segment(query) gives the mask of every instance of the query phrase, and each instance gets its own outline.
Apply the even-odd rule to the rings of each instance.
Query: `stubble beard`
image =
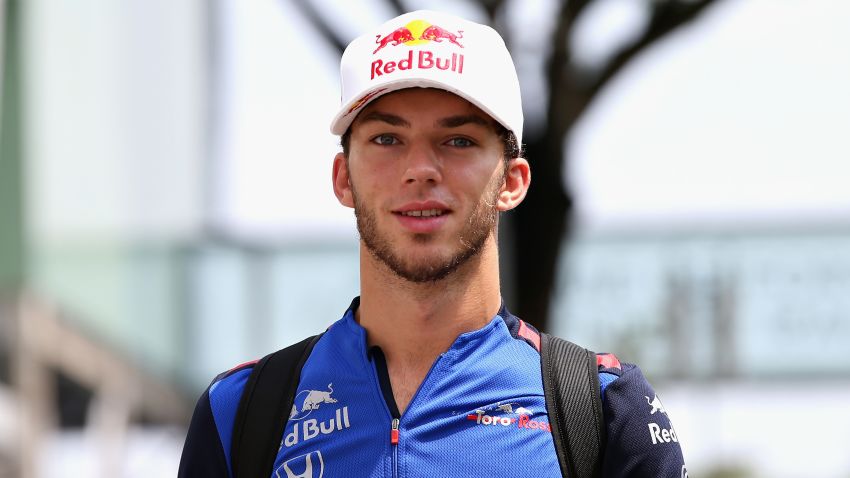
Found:
[[[465,222],[465,226],[458,236],[457,247],[447,258],[435,255],[417,260],[404,257],[394,249],[391,240],[378,229],[375,212],[361,203],[353,187],[352,192],[355,204],[355,213],[358,231],[366,248],[373,257],[385,265],[400,278],[413,283],[437,282],[450,276],[471,259],[479,255],[490,235],[495,233],[498,216],[496,205],[498,198],[500,181],[489,184],[487,191]],[[413,238],[414,242],[426,245],[435,239],[429,234],[415,234]]]

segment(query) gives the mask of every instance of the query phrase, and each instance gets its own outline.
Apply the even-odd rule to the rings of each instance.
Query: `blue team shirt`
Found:
[[[397,477],[411,478],[454,477],[561,477],[545,405],[536,332],[503,308],[485,327],[459,336],[448,350],[438,357],[405,411],[400,417],[393,401],[382,353],[367,346],[366,331],[354,320],[357,299],[341,319],[332,325],[316,344],[305,365],[272,472],[272,478]],[[603,476],[687,477],[678,438],[659,399],[636,366],[619,363],[615,356],[601,353],[598,357],[602,401],[608,439],[603,453]],[[231,477],[230,457],[231,433],[239,401],[253,364],[245,364],[217,377],[198,402],[184,447],[179,476]]]

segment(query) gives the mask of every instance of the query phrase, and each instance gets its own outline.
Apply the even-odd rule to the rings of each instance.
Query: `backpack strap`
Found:
[[[546,405],[550,420],[554,444],[563,476],[571,478],[581,478],[600,477],[602,470],[602,453],[605,442],[605,434],[596,355],[592,352],[565,340],[543,333],[541,337],[541,364]]]
[[[266,478],[271,476],[274,463],[300,380],[301,370],[313,347],[322,335],[318,334],[266,356],[255,365],[242,393],[234,424],[231,449],[232,477],[237,478]]]

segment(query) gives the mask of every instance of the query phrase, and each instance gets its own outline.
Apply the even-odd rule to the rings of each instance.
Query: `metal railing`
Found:
[[[190,401],[181,390],[137,366],[119,353],[81,333],[64,319],[61,311],[42,300],[25,293],[0,302],[0,346],[7,360],[10,382],[0,406],[6,408],[5,415],[13,414],[12,423],[6,422],[5,430],[0,420],[0,458],[7,463],[0,465],[0,477],[4,473],[25,478],[41,476],[38,469],[41,454],[49,434],[59,429],[55,373],[59,372],[93,392],[85,423],[86,431],[99,444],[101,461],[99,475],[105,477],[119,476],[127,433],[134,418],[142,417],[154,423],[185,425],[191,415]]]

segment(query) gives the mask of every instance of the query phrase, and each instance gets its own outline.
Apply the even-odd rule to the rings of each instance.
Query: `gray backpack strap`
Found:
[[[563,476],[571,478],[591,478],[600,477],[602,473],[602,457],[605,444],[605,430],[596,357],[594,353],[568,341],[543,333],[541,337],[541,362],[544,392],[556,451]]]

